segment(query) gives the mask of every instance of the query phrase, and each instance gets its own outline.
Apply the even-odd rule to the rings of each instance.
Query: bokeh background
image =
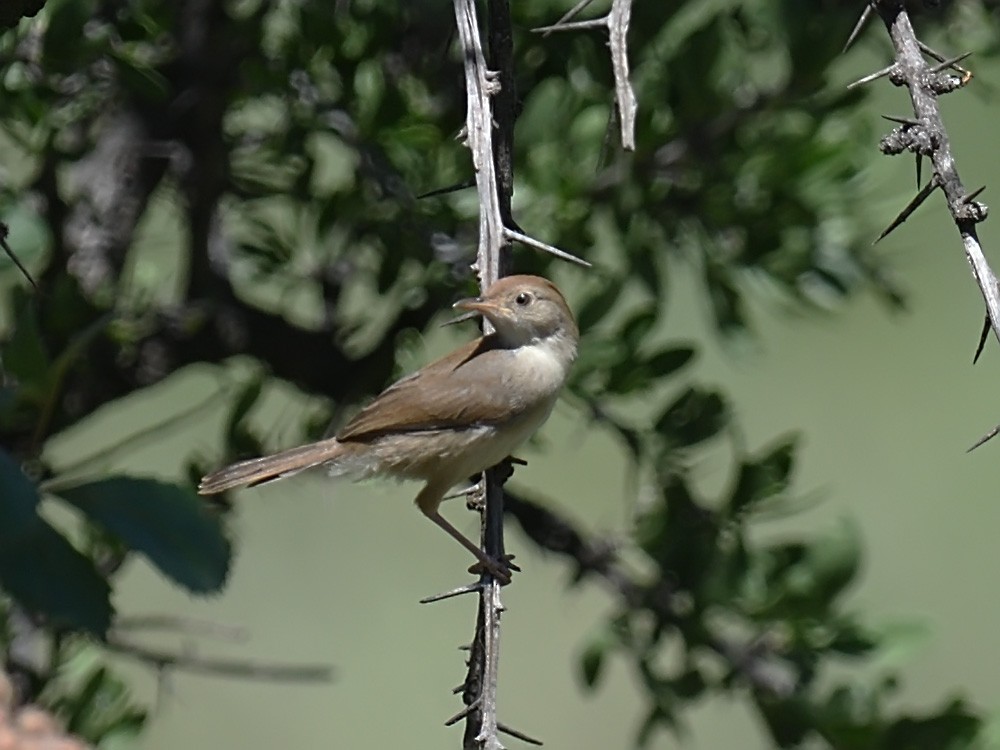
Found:
[[[879,256],[907,297],[906,309],[893,309],[868,286],[829,301],[828,309],[795,303],[752,274],[744,287],[750,330],[737,336],[722,336],[705,298],[698,264],[681,259],[672,264],[655,336],[699,346],[691,377],[720,387],[732,398],[743,443],[754,451],[793,431],[802,437],[789,512],[775,511],[754,532],[772,540],[852,524],[863,538],[863,567],[845,605],[875,629],[897,632],[896,646],[849,673],[861,680],[898,670],[901,684],[891,701],[900,712],[929,710],[961,695],[989,718],[1000,706],[1000,680],[993,655],[1000,630],[1000,596],[996,593],[998,444],[990,443],[967,455],[966,448],[1000,420],[995,376],[1000,353],[991,339],[977,367],[971,364],[984,310],[942,199],[937,195],[879,246]],[[476,601],[467,597],[421,606],[419,598],[462,584],[467,558],[411,506],[416,487],[373,482],[355,485],[308,476],[237,493],[235,511],[227,518],[237,549],[225,589],[220,595],[197,599],[170,584],[142,559],[130,557],[114,593],[114,607],[126,614],[168,613],[239,627],[245,639],[151,634],[148,643],[203,656],[332,666],[334,678],[327,684],[284,684],[152,668],[119,655],[110,660],[152,712],[141,747],[457,747],[461,729],[442,726],[461,706],[451,690],[465,674],[462,646],[472,636]],[[583,690],[579,657],[612,606],[596,582],[571,587],[569,564],[532,546],[511,521],[507,542],[524,571],[504,593],[500,718],[552,747],[608,748],[629,746],[645,711],[641,689],[626,660],[611,658],[596,690]],[[199,403],[196,414],[108,458],[103,470],[177,478],[193,452],[217,462],[228,405],[222,397],[257,370],[250,359],[237,357],[221,365],[195,365],[92,414],[48,441],[45,458],[56,466],[69,464]],[[636,520],[637,482],[620,442],[569,405],[563,403],[524,455],[516,478],[590,532],[627,540]],[[869,158],[851,179],[851,189],[866,208],[858,229],[872,239],[910,198],[914,189],[912,157],[883,158],[876,149],[882,113],[907,114],[907,95],[882,80],[862,106]],[[942,105],[961,173],[968,187],[991,183],[1000,169],[995,123],[1000,89],[1000,63],[990,56],[973,60],[974,82]],[[675,734],[657,732],[652,747],[772,747],[746,703],[731,695],[698,700]],[[288,384],[272,383],[252,417],[272,445],[290,442],[316,403]],[[162,197],[137,270],[170,289],[184,272],[166,253],[182,223],[175,198]],[[833,64],[828,85],[834,89],[885,63],[890,49],[876,24],[853,55]],[[473,328],[430,328],[406,341],[398,366],[408,371],[474,334]],[[716,444],[690,454],[691,474],[707,492],[727,482],[728,447]],[[589,282],[579,269],[549,269],[577,304]],[[568,248],[599,263],[615,265],[614,250],[592,246]],[[470,534],[478,522],[455,501],[445,513]],[[1000,235],[991,220],[980,231],[988,257],[996,259]],[[0,280],[6,290],[24,282],[4,265]],[[515,214],[531,197],[515,194]],[[640,99],[640,109],[655,109],[657,102]],[[641,402],[625,408],[641,418]]]

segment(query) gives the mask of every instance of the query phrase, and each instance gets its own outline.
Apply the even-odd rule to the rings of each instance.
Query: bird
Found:
[[[493,330],[388,386],[333,437],[226,466],[203,477],[197,490],[205,496],[281,478],[315,467],[324,467],[332,475],[348,475],[357,479],[378,476],[425,482],[414,501],[423,514],[468,550],[501,582],[510,582],[507,561],[495,561],[441,515],[439,507],[452,488],[506,459],[548,419],[567,379],[578,352],[579,332],[573,313],[559,289],[548,279],[530,275],[512,275],[497,280],[479,297],[459,300],[453,307],[470,315],[482,315]]]

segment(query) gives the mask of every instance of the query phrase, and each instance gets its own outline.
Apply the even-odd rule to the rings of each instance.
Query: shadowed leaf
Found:
[[[208,593],[218,591],[226,580],[231,556],[231,547],[219,520],[191,490],[151,479],[123,477],[116,477],[59,491],[60,496],[77,507],[94,521],[118,537],[130,548],[143,554],[166,575],[182,586],[196,593]]]

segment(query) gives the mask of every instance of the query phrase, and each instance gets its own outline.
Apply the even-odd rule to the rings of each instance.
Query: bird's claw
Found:
[[[511,583],[511,574],[514,572],[521,572],[521,568],[512,562],[515,556],[512,554],[505,554],[502,561],[492,560],[488,564],[484,561],[479,561],[475,563],[468,568],[468,572],[480,576],[488,571],[502,586]]]

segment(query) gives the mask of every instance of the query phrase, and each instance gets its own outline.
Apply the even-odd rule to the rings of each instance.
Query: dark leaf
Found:
[[[103,637],[110,625],[112,614],[109,585],[97,572],[90,561],[70,544],[61,534],[37,516],[35,522],[15,535],[5,535],[0,545],[0,587],[28,608],[44,614],[55,624],[73,629],[80,629]]]
[[[938,714],[925,717],[905,717],[898,720],[887,729],[884,746],[896,750],[937,750],[941,748],[955,749],[976,747],[974,743],[982,726],[982,720],[962,700],[955,700],[947,706]]]
[[[13,294],[14,322],[13,332],[2,347],[3,365],[7,373],[16,379],[22,398],[26,397],[34,403],[40,403],[44,398],[48,390],[51,373],[51,360],[45,349],[41,334],[34,301],[29,294],[16,287]]]
[[[614,305],[621,293],[621,282],[613,279],[605,279],[603,287],[585,301],[577,310],[577,320],[580,331],[585,332],[589,330],[606,316]]]
[[[35,484],[23,473],[15,460],[5,451],[0,448],[0,548],[22,534],[27,532],[38,519],[36,510],[39,498]]]
[[[656,431],[668,439],[671,444],[684,447],[695,445],[714,436],[725,427],[729,420],[730,415],[728,407],[720,394],[697,387],[690,387],[666,408],[655,425]]]
[[[681,369],[693,359],[696,353],[694,347],[684,346],[661,349],[647,358],[645,364],[654,376],[658,378],[663,378]]]
[[[115,477],[58,491],[60,496],[77,507],[94,521],[118,537],[130,548],[143,554],[166,575],[182,586],[195,593],[209,593],[218,591],[226,580],[231,556],[231,547],[218,517],[189,489],[151,479],[124,477]]]
[[[735,485],[729,499],[730,514],[736,515],[745,510],[752,509],[757,503],[780,494],[787,488],[790,474],[794,464],[794,454],[796,439],[792,437],[782,442],[760,459],[755,461],[743,461]]]
[[[580,668],[585,686],[591,689],[595,688],[601,675],[606,658],[614,643],[613,638],[609,632],[604,631],[590,641],[586,646],[580,658]]]

